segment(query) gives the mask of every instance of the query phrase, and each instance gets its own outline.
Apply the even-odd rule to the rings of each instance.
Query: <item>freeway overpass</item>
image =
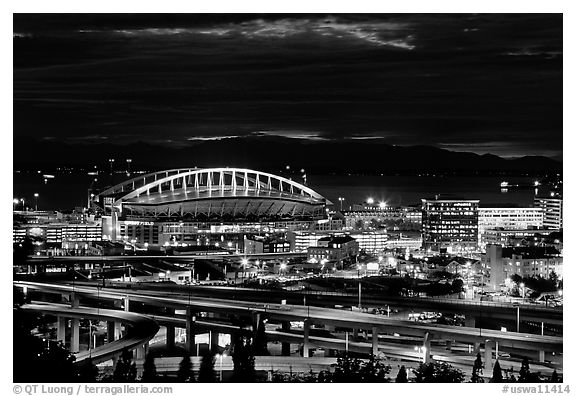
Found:
[[[90,357],[95,365],[96,364],[118,357],[124,349],[132,350],[144,345],[153,338],[159,329],[158,323],[145,315],[117,310],[110,310],[87,307],[71,307],[70,305],[58,304],[34,303],[36,304],[26,304],[21,307],[22,310],[40,312],[44,314],[49,314],[60,318],[64,317],[68,318],[87,319],[106,321],[122,322],[128,325],[126,336],[89,351],[80,352],[76,354],[76,362],[81,362]],[[73,333],[71,337],[76,337]]]
[[[159,295],[136,291],[101,289],[95,287],[63,285],[29,282],[14,282],[14,286],[38,291],[61,294],[73,294],[93,298],[134,301],[153,306],[159,306],[198,312],[209,312],[227,317],[231,314],[241,317],[253,318],[257,316],[268,318],[272,322],[283,323],[293,321],[304,321],[304,349],[309,348],[309,327],[311,323],[335,327],[370,331],[372,334],[393,333],[409,336],[421,337],[428,344],[432,338],[453,340],[459,342],[475,344],[498,342],[501,347],[506,347],[547,352],[562,352],[563,346],[562,337],[545,336],[463,327],[456,327],[441,325],[425,324],[382,317],[365,313],[310,306],[285,305],[187,296],[167,296],[163,293]]]
[[[66,262],[126,262],[150,259],[160,259],[168,261],[176,261],[181,262],[192,261],[195,259],[226,259],[239,262],[243,259],[262,259],[267,260],[285,258],[303,258],[307,257],[307,253],[295,252],[269,253],[245,254],[240,254],[225,252],[217,253],[211,252],[208,254],[188,254],[166,255],[126,255],[104,256],[38,256],[32,255],[27,258],[28,263],[38,265],[43,263]]]
[[[563,325],[563,311],[561,307],[555,308],[546,308],[540,305],[526,303],[521,304],[444,298],[412,297],[386,296],[363,292],[361,300],[363,307],[384,307],[388,305],[392,307],[441,312],[448,312],[464,314],[470,317],[487,318],[516,321],[519,312],[523,321],[543,322],[553,325]],[[158,283],[154,284],[141,284],[135,283],[109,282],[107,286],[120,290],[160,291],[164,294],[185,296],[189,295],[210,298],[234,299],[257,302],[280,302],[285,299],[288,303],[299,305],[305,301],[309,305],[332,307],[336,305],[353,306],[358,305],[358,293],[350,293],[326,291],[295,291],[260,289],[240,288],[221,286],[188,286]],[[81,283],[87,286],[91,283]]]

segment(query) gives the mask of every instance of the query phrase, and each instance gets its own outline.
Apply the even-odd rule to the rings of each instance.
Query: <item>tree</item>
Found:
[[[254,341],[253,346],[254,354],[260,356],[268,356],[269,352],[267,347],[266,326],[264,319],[260,317],[254,336]]]
[[[208,353],[204,353],[202,357],[201,364],[199,370],[198,378],[198,382],[207,383],[211,383],[216,382],[216,374],[214,370],[214,357]]]
[[[360,373],[362,382],[388,382],[389,379],[386,376],[391,370],[390,366],[382,363],[381,359],[377,358],[375,355],[371,355],[370,359],[366,362],[363,362],[361,366]]]
[[[470,382],[475,383],[480,383],[484,382],[483,378],[479,375],[483,374],[483,364],[482,362],[480,353],[478,353],[473,365],[472,374]]]
[[[498,360],[497,359],[494,365],[493,370],[491,381],[491,382],[495,383],[499,383],[503,382],[503,377],[501,368]]]
[[[408,382],[407,373],[406,369],[404,365],[402,365],[399,370],[395,380],[396,383],[406,383]]]
[[[25,265],[28,261],[28,256],[32,255],[34,250],[33,240],[29,237],[26,237],[22,242],[13,244],[13,266]]]
[[[299,372],[295,373],[289,373],[277,371],[273,372],[271,378],[271,382],[294,383],[313,383],[318,382],[318,376],[311,370],[307,373],[303,373]],[[326,380],[321,382],[327,382]]]
[[[113,374],[113,380],[116,382],[131,382],[135,381],[137,372],[135,364],[132,360],[132,352],[127,349],[124,349],[121,355],[116,364],[116,367]]]
[[[558,287],[558,280],[559,282],[558,276],[555,271],[551,271],[551,273],[549,275],[549,281],[552,282],[555,287]]]
[[[235,382],[255,382],[256,378],[254,351],[251,339],[238,335],[232,353],[232,357],[234,365],[234,371],[233,376]]]
[[[451,285],[451,293],[460,293],[464,291],[464,283],[462,279],[454,279]]]
[[[351,358],[348,354],[344,354],[339,356],[336,363],[332,377],[332,382],[361,382],[361,377],[360,372],[362,361],[357,358]]]
[[[522,276],[521,276],[517,274],[512,274],[514,275],[510,276],[511,281],[517,284],[521,283],[523,280]]]
[[[178,382],[194,382],[195,380],[193,370],[192,362],[189,355],[187,353],[180,362],[179,367],[177,374],[177,378]]]
[[[557,373],[556,368],[553,372],[551,377],[550,382],[555,383],[557,383],[561,382]]]
[[[528,358],[524,356],[521,367],[519,374],[518,382],[531,382],[531,375]]]
[[[76,359],[61,342],[49,341],[36,336],[31,333],[42,321],[40,315],[25,312],[16,307],[13,313],[13,343],[15,347],[13,357],[13,381],[18,382],[73,382],[77,380],[77,368],[74,363]]]
[[[386,376],[390,371],[390,366],[383,364],[381,360],[372,355],[368,361],[364,361],[360,359],[350,357],[347,353],[337,358],[337,362],[334,366],[334,371],[331,377],[331,382],[386,382],[389,380]]]
[[[157,372],[155,364],[155,358],[153,353],[149,352],[146,357],[143,368],[142,382],[157,382],[158,377],[157,376]]]
[[[99,371],[98,367],[94,364],[91,357],[90,357],[79,364],[78,373],[78,379],[82,382],[96,382],[98,377]]]
[[[433,383],[460,383],[464,381],[464,373],[460,370],[455,368],[449,364],[445,363],[439,363],[436,362],[432,363],[421,363],[417,369],[413,370],[416,382]]]

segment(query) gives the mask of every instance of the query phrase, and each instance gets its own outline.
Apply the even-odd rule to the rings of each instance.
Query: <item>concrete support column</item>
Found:
[[[145,359],[148,352],[149,343],[147,342],[143,344],[135,349],[135,359],[138,360],[143,360]]]
[[[260,321],[261,317],[260,313],[256,313],[258,312],[252,314],[252,323],[253,333],[255,336],[256,332],[257,334],[258,328],[261,324]]]
[[[112,366],[113,372],[116,368],[117,363],[119,359],[119,357],[118,356],[114,356],[111,360],[112,360]]]
[[[213,355],[214,354],[218,353],[218,347],[219,333],[217,332],[211,331],[210,334],[210,347],[209,345],[210,351]]]
[[[303,349],[302,356],[305,357],[309,357],[309,348],[310,350],[309,340],[310,320],[305,318],[304,323],[304,336]]]
[[[123,297],[122,302],[123,300],[124,310],[124,311],[129,312],[130,302],[129,297]]]
[[[468,327],[474,327],[476,326],[476,322],[475,317],[474,317],[467,315],[465,318],[465,326]]]
[[[540,350],[539,353],[539,361],[540,363],[544,363],[545,361],[545,352],[544,350]]]
[[[378,337],[378,331],[376,327],[372,327],[372,354],[376,356],[377,356],[379,352]]]
[[[73,318],[75,319],[71,319],[71,332],[70,347],[70,351],[73,353],[79,352],[79,319]]]
[[[60,317],[60,315],[57,319],[57,340],[63,342],[61,343],[65,343],[66,339],[65,337],[66,331],[66,318],[64,317]]]
[[[355,328],[353,330],[353,339],[354,341],[358,341],[359,339],[359,329]]]
[[[236,338],[236,334],[232,333],[230,335],[230,349],[233,350],[234,350],[235,342]]]
[[[479,353],[480,353],[481,342],[480,344],[480,342],[476,342],[475,344],[474,342],[474,348],[473,353],[475,356]]]
[[[493,360],[492,355],[494,343],[492,340],[486,340],[484,346],[484,369],[487,374],[491,373],[493,368]]]
[[[288,342],[282,342],[281,351],[282,356],[289,356],[290,354],[290,343]],[[283,322],[282,323],[282,332],[289,332],[290,328],[290,323],[289,321],[285,321]]]
[[[196,321],[195,313],[188,307],[186,311],[186,351],[192,356],[196,356],[195,339],[195,319]]]
[[[423,362],[426,364],[431,362],[431,337],[429,333],[426,333],[424,338],[423,345]]]
[[[446,343],[446,350],[451,351],[452,346],[452,342],[454,341],[451,340],[447,340]]]
[[[107,321],[107,338],[108,342],[112,342],[115,340],[114,323],[116,322],[112,321]]]
[[[107,334],[108,342],[112,342],[121,338],[122,337],[121,326],[121,322],[113,321],[107,321]]]
[[[168,350],[170,351],[174,349],[175,343],[175,326],[173,325],[166,325],[166,345]]]
[[[68,300],[72,308],[78,308],[79,306],[79,299],[74,292],[68,294]],[[63,300],[65,299],[63,295]]]

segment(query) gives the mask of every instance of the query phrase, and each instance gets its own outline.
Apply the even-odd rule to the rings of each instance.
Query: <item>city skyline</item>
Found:
[[[564,340],[564,254],[563,107],[563,14],[13,14],[12,264],[13,380],[17,383],[79,383],[78,387],[51,387],[53,393],[107,393],[123,382],[127,393],[173,393],[175,383],[409,383],[503,383],[501,391],[569,393]],[[31,393],[30,388],[12,384],[14,393]],[[526,389],[524,383],[547,383]]]

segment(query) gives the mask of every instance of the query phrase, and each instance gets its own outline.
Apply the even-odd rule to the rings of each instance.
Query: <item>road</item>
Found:
[[[117,310],[110,310],[86,307],[81,307],[73,308],[69,305],[49,303],[35,303],[33,304],[25,304],[20,308],[26,311],[33,311],[56,316],[63,316],[69,318],[81,318],[105,321],[118,321],[129,325],[126,335],[118,340],[113,341],[89,351],[83,351],[76,354],[76,362],[80,362],[90,357],[95,364],[109,360],[120,355],[123,349],[127,349],[131,350],[150,341],[159,330],[158,324],[152,319],[145,315]]]
[[[124,298],[150,305],[182,309],[189,307],[200,312],[212,312],[227,315],[251,316],[258,312],[272,321],[300,321],[307,319],[313,323],[345,328],[371,331],[375,328],[382,333],[398,333],[402,335],[424,337],[427,333],[434,339],[447,339],[465,343],[483,343],[488,339],[498,342],[502,348],[506,347],[530,350],[541,350],[551,352],[562,352],[563,346],[562,337],[544,336],[512,332],[505,332],[467,327],[455,327],[442,325],[426,324],[389,318],[365,313],[309,306],[271,304],[196,297],[166,297],[163,292],[122,291],[83,286],[75,286],[28,282],[14,282],[15,286],[44,291],[65,294],[73,293],[94,298],[102,298],[120,299]]]
[[[109,283],[111,287],[122,290],[161,290],[172,295],[189,295],[214,298],[233,299],[256,302],[279,302],[286,299],[288,303],[299,305],[305,301],[310,305],[331,307],[335,305],[356,306],[358,302],[358,294],[329,291],[296,291],[238,288],[223,286],[187,286],[161,283],[143,285],[132,283],[115,282]],[[364,291],[361,300],[363,307],[383,307],[387,305],[397,308],[442,312],[447,312],[472,315],[479,317],[516,321],[518,307],[511,303],[446,298],[442,297],[410,297],[384,296]],[[521,320],[539,322],[544,321],[548,324],[555,325],[563,325],[563,311],[561,307],[555,308],[547,308],[539,305],[526,303],[519,305]]]

